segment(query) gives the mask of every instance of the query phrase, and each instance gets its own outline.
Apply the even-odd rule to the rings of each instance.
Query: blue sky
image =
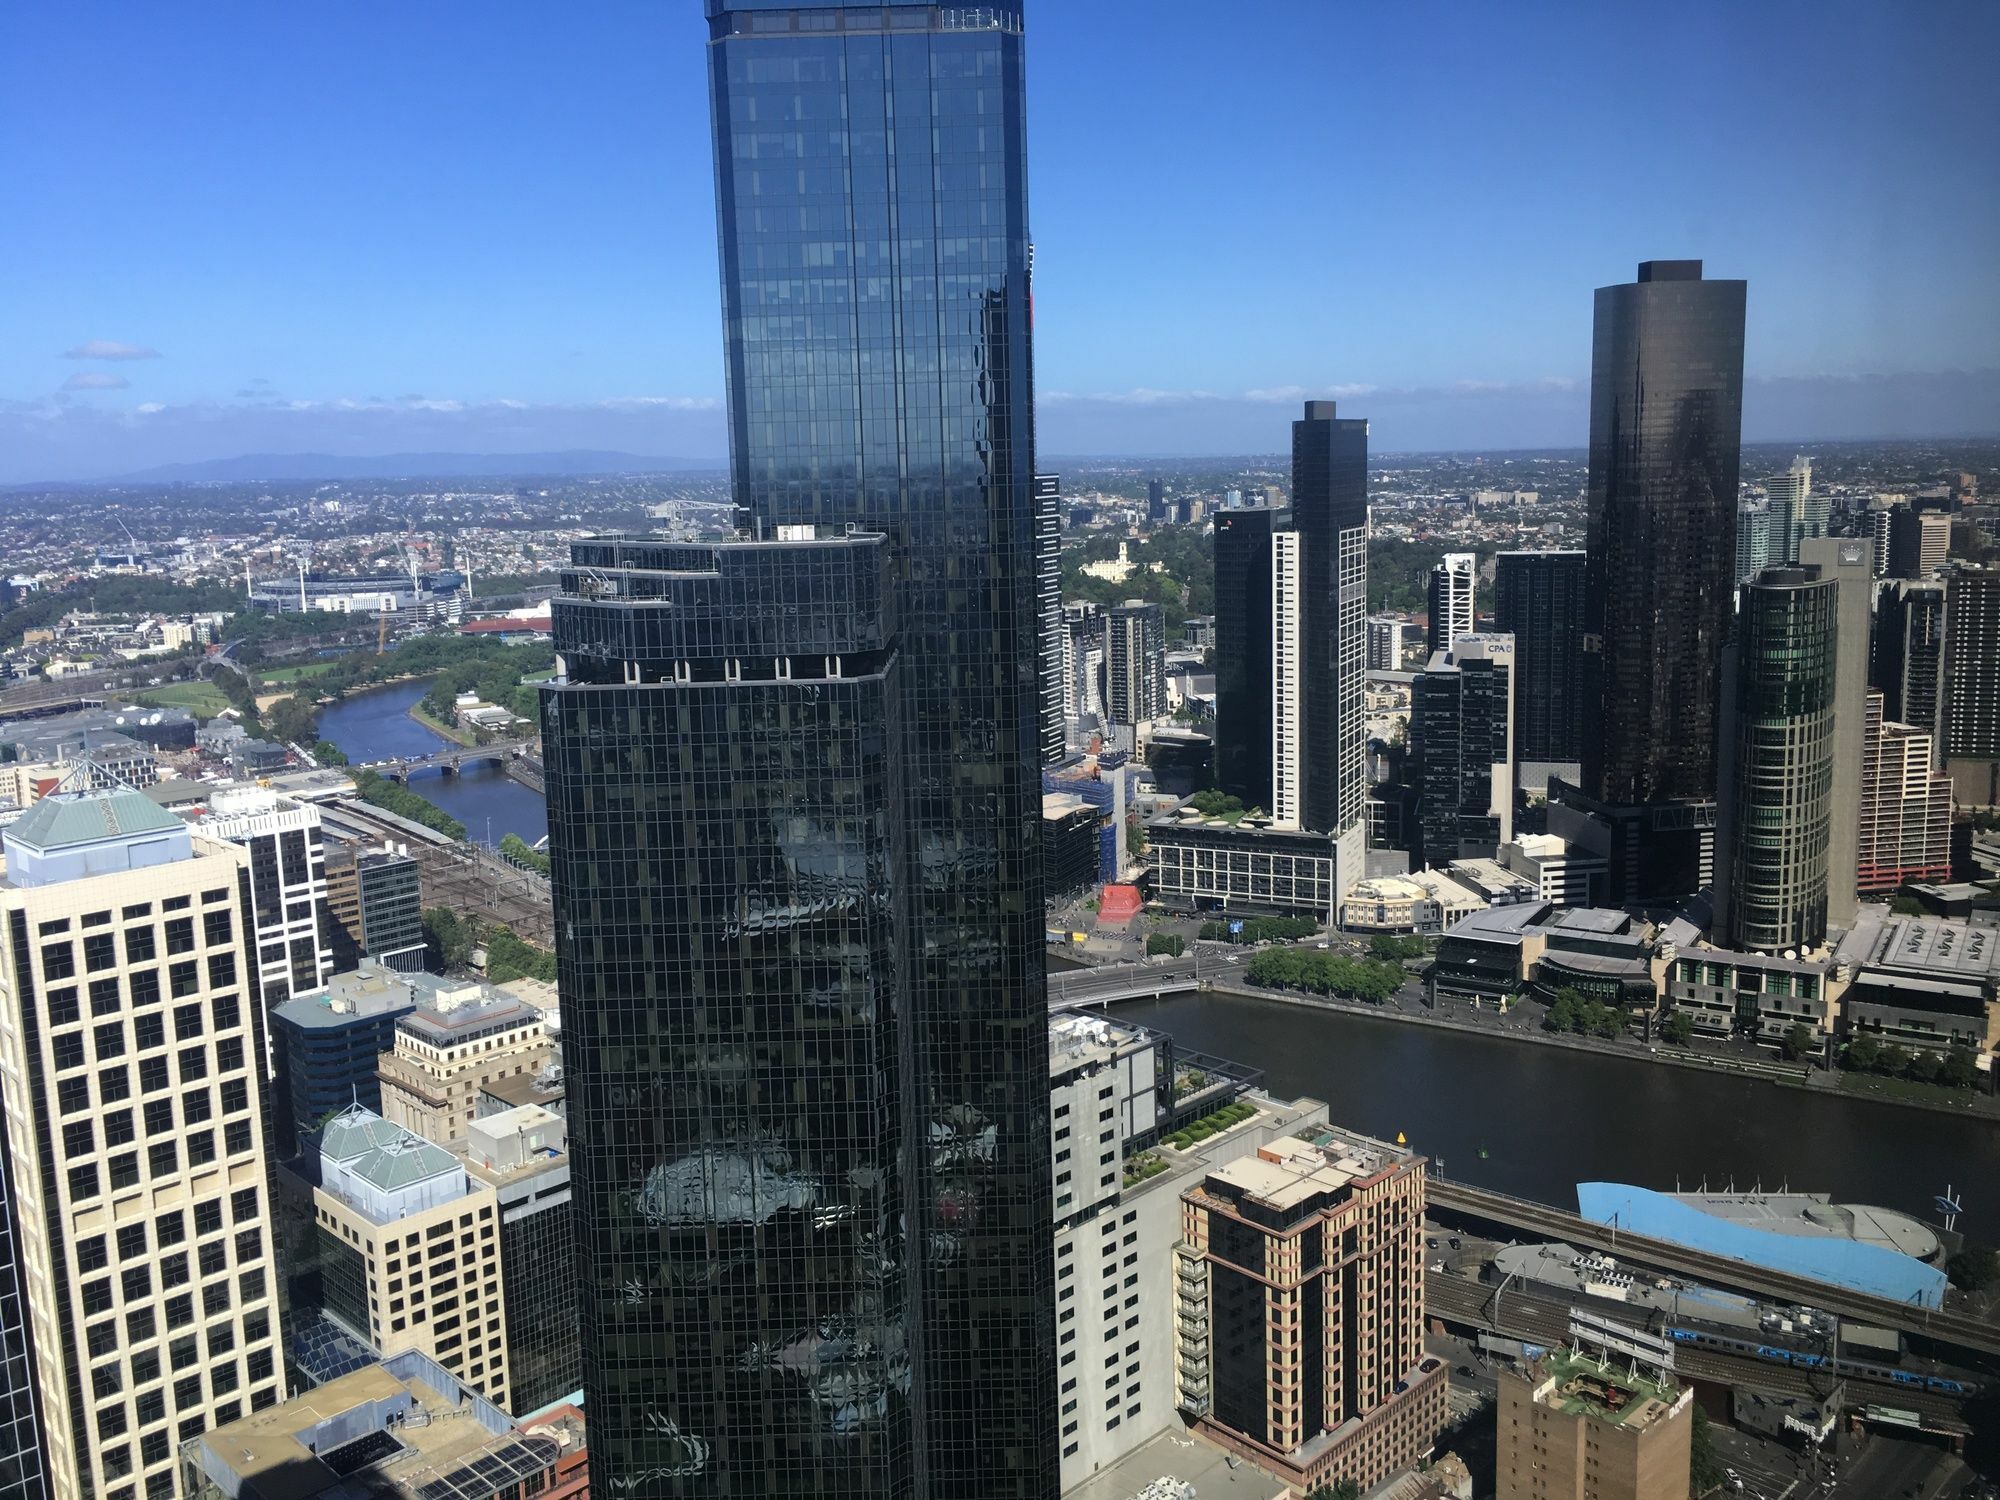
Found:
[[[2000,55],[2000,8],[1985,2],[1788,3],[1359,5],[1329,0],[1028,0],[1041,446],[1064,454],[1278,450],[1298,396],[1333,391],[1374,421],[1378,449],[1579,444],[1593,285],[1629,278],[1639,258],[1692,256],[1750,283],[1748,436],[1777,438],[2000,432],[1999,157],[1981,60]],[[4,6],[0,41],[0,480],[83,476],[250,451],[532,450],[581,445],[707,459],[724,452],[703,29],[696,1],[357,0],[331,5],[96,3]]]

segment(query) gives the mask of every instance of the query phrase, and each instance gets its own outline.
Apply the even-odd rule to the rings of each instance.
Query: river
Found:
[[[319,736],[339,747],[354,762],[424,755],[449,746],[449,741],[408,716],[408,709],[425,696],[429,681],[411,681],[353,694],[318,714]],[[494,845],[510,832],[533,844],[547,833],[545,798],[508,777],[498,765],[473,766],[452,777],[436,771],[416,773],[410,787],[465,824],[472,840]]]
[[[1726,1185],[1817,1192],[1933,1217],[1932,1197],[1952,1185],[1968,1210],[1959,1227],[1990,1244],[2000,1223],[2000,1124],[1829,1093],[1821,1094],[1728,1075],[1243,997],[1190,995],[1113,1008],[1114,1017],[1168,1032],[1179,1045],[1263,1069],[1272,1093],[1328,1100],[1333,1121],[1391,1141],[1400,1133],[1454,1178],[1574,1210],[1576,1182],[1607,1179],[1664,1190]]]

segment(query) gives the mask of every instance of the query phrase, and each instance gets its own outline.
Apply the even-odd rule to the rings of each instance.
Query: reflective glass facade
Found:
[[[1586,554],[1580,551],[1505,551],[1497,555],[1494,596],[1494,629],[1513,635],[1517,646],[1514,715],[1514,757],[1517,762],[1580,762],[1583,727],[1582,653],[1585,615]]]
[[[1214,563],[1216,713],[1215,732],[1216,780],[1221,790],[1239,797],[1247,807],[1272,808],[1272,533],[1287,522],[1287,512],[1262,508],[1218,511],[1214,519],[1213,551]]]
[[[664,1495],[1054,1496],[1058,1485],[1046,1019],[1042,956],[1035,520],[1022,42],[1018,8],[729,4],[708,5],[733,482],[744,543],[705,552],[629,542],[580,547],[554,625],[569,680],[544,699],[545,740],[576,1195],[584,1238],[582,1335],[594,1489]]]
[[[1627,806],[1715,796],[1719,662],[1731,625],[1739,475],[1745,282],[1702,280],[1700,261],[1644,262],[1637,281],[1596,290],[1588,490],[1588,560],[1584,790],[1610,804]]]
[[[1717,892],[1732,942],[1748,951],[1810,950],[1824,942],[1827,928],[1830,830],[1834,803],[1838,583],[1812,566],[1769,567],[1743,589],[1736,641],[1730,651],[1722,824],[1722,862]]]
[[[1337,418],[1333,401],[1308,401],[1303,418],[1292,424],[1292,527],[1300,536],[1300,656],[1303,740],[1307,749],[1302,778],[1302,822],[1306,828],[1336,836],[1363,826],[1366,789],[1364,695],[1366,674],[1367,556],[1367,420]]]

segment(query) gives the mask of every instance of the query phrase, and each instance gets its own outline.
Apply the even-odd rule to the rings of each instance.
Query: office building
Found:
[[[1448,553],[1431,569],[1428,582],[1429,649],[1433,652],[1448,650],[1458,636],[1472,633],[1476,627],[1475,600],[1478,560],[1474,553]]]
[[[1830,811],[1827,887],[1829,925],[1842,930],[1852,923],[1857,911],[1857,864],[1867,723],[1867,697],[1874,583],[1865,539],[1804,537],[1799,546],[1801,565],[1819,568],[1820,577],[1835,585],[1834,737]]]
[[[1106,613],[1105,698],[1107,723],[1135,734],[1166,715],[1165,632],[1161,606],[1139,600],[1127,600]]]
[[[351,1104],[381,1113],[382,1103],[378,1067],[383,1056],[394,1049],[397,1020],[417,1007],[416,978],[365,959],[357,970],[337,975],[318,993],[296,995],[270,1009],[271,1048],[274,1061],[272,1100],[273,1147],[279,1160],[289,1160],[302,1137]]]
[[[1768,528],[1768,540],[1765,564],[1800,561],[1800,546],[1809,539],[1825,538],[1828,528],[1828,498],[1824,491],[1816,494],[1812,490],[1811,459],[1797,455],[1786,472],[1765,480]],[[1742,542],[1738,542],[1740,560]]]
[[[1694,1391],[1677,1386],[1668,1370],[1611,1352],[1558,1347],[1520,1370],[1504,1369],[1499,1376],[1497,1474],[1497,1500],[1677,1500],[1689,1493]]]
[[[1587,554],[1574,551],[1503,551],[1497,555],[1494,589],[1494,630],[1515,638],[1513,759],[1518,763],[1577,764],[1581,759],[1584,714],[1583,650]]]
[[[1766,500],[1747,499],[1739,500],[1736,517],[1735,554],[1735,577],[1738,584],[1748,581],[1772,561],[1772,507]]]
[[[629,539],[577,544],[552,618],[567,677],[545,691],[543,712],[579,1261],[584,1376],[595,1487],[680,1493],[1048,1496],[1058,1487],[1035,658],[1032,409],[1021,31],[1015,17],[798,5],[783,13],[708,3],[733,478],[743,541],[688,547]],[[808,324],[766,312],[799,301],[839,310]],[[761,170],[773,152],[829,169]],[[910,69],[941,86],[909,91]],[[739,1087],[747,1061],[766,1081]]]
[[[1928,728],[1886,720],[1883,694],[1872,690],[1867,693],[1857,856],[1857,890],[1866,894],[1892,894],[1909,883],[1942,881],[1950,879],[1952,785],[1949,776],[1935,768],[1934,738]]]
[[[1274,533],[1285,529],[1287,514],[1262,507],[1217,513],[1213,534],[1216,652],[1216,768],[1218,788],[1241,799],[1246,807],[1269,809],[1272,805],[1272,742],[1273,670],[1272,561]]]
[[[1893,511],[1890,516],[1887,576],[1905,579],[1935,578],[1944,567],[1949,555],[1950,514],[1936,510],[1919,510],[1906,505]]]
[[[545,691],[543,710],[594,1489],[658,1486],[676,1493],[1048,1496],[1057,1486],[1033,528],[1034,443],[1023,41],[1018,12],[706,3],[733,479],[741,541],[690,550],[629,541],[579,545],[552,619],[568,678]],[[747,1061],[765,1081],[737,1087]]]
[[[1842,941],[1836,957],[1853,979],[1842,1000],[1842,1019],[1847,1034],[1945,1056],[1954,1047],[1968,1048],[1978,1069],[1990,1070],[2000,1049],[2000,943],[1991,940],[1994,928],[1957,920],[1895,914],[1872,904]]]
[[[417,863],[405,850],[387,846],[377,849],[341,843],[329,851],[325,861],[328,931],[337,969],[355,968],[362,959],[374,959],[399,972],[423,969],[425,941],[421,879]]]
[[[1043,766],[1061,763],[1066,747],[1064,673],[1064,618],[1061,595],[1061,478],[1054,474],[1036,474],[1033,481],[1035,516],[1040,755]]]
[[[472,1180],[461,1157],[358,1106],[351,1106],[306,1140],[299,1158],[281,1170],[278,1190],[285,1206],[289,1315],[327,1318],[378,1353],[422,1352],[502,1408],[510,1407],[508,1325],[502,1294],[497,1196],[490,1185]]]
[[[498,1079],[537,1077],[556,1063],[556,1049],[543,1012],[503,989],[475,981],[455,982],[414,974],[411,979],[415,1004],[395,1018],[392,1049],[380,1058],[378,1070],[383,1119],[424,1139],[448,1148],[463,1143],[478,1112],[480,1094]]]
[[[1770,567],[1743,589],[1736,636],[1725,659],[1720,856],[1717,861],[1716,900],[1718,926],[1736,946],[1755,951],[1814,950],[1824,942],[1827,930],[1836,743],[1837,617],[1840,585],[1814,565]]]
[[[1944,698],[1941,713],[1945,766],[1952,779],[1956,801],[1967,808],[2000,805],[2000,565],[1983,567],[1957,566],[1948,574],[1945,638]]]
[[[566,1125],[562,1118],[539,1104],[524,1103],[475,1118],[462,1157],[473,1181],[493,1189],[499,1213],[499,1255],[509,1379],[509,1410],[525,1416],[567,1401],[579,1390],[581,1377],[572,1199]]]
[[[1405,643],[1411,627],[1405,620],[1391,616],[1370,616],[1367,622],[1368,638],[1366,664],[1369,671],[1399,672],[1403,670],[1403,658]]]
[[[1044,794],[1042,840],[1045,890],[1049,899],[1064,900],[1081,895],[1100,879],[1101,835],[1107,828],[1103,812],[1072,793],[1050,792]]]
[[[1885,719],[1917,728],[1930,735],[1938,734],[1945,654],[1946,586],[1941,580],[1898,580],[1881,584],[1877,596],[1869,683],[1883,694]]]
[[[581,1411],[568,1407],[519,1426],[478,1388],[421,1353],[405,1351],[355,1369],[290,1401],[232,1422],[189,1442],[180,1454],[179,1495],[189,1500],[342,1500],[363,1494],[379,1500],[512,1500],[527,1494],[542,1500],[583,1500],[590,1492],[586,1428]]]
[[[1269,1469],[1301,1492],[1350,1479],[1361,1492],[1426,1456],[1446,1419],[1447,1366],[1423,1349],[1424,1160],[1401,1148],[1323,1126],[1218,1168],[1183,1193],[1183,1238],[1177,1252],[1179,1405],[1201,1433]]]
[[[1556,835],[1517,833],[1514,839],[1502,845],[1496,856],[1503,867],[1531,883],[1540,898],[1562,906],[1597,906],[1602,899],[1605,865],[1604,860],[1583,850]]]
[[[195,821],[203,834],[240,845],[249,851],[257,922],[255,936],[259,984],[267,1014],[291,996],[322,988],[334,973],[334,954],[323,933],[328,899],[326,868],[318,808],[255,785],[216,789]]]
[[[1236,822],[1204,816],[1189,805],[1147,823],[1148,858],[1153,868],[1153,893],[1167,905],[1186,911],[1218,907],[1234,912],[1298,913],[1328,921],[1339,897],[1335,845],[1323,835],[1273,824],[1268,818],[1244,818]]]
[[[22,1233],[17,1227],[10,1180],[14,1170],[7,1158],[4,1136],[0,1136],[0,1500],[44,1500],[50,1493],[43,1453],[41,1422],[37,1410],[36,1348],[23,1255]]]
[[[1410,731],[1419,803],[1419,861],[1434,870],[1462,857],[1489,858],[1512,837],[1515,782],[1512,743],[1515,669],[1514,638],[1499,634],[1462,634],[1450,651],[1438,650],[1413,685]]]
[[[1597,289],[1595,303],[1588,489],[1583,792],[1610,808],[1713,799],[1717,785],[1716,746],[1721,651],[1730,634],[1739,475],[1745,282],[1704,280],[1700,261],[1642,262],[1636,282]]]
[[[1367,420],[1337,417],[1334,401],[1308,401],[1292,432],[1292,526],[1299,538],[1299,652],[1302,741],[1300,825],[1335,841],[1339,881],[1350,881],[1364,873],[1367,792],[1365,715],[1368,503],[1367,498]]]
[[[1157,525],[1166,523],[1169,519],[1169,512],[1164,483],[1161,479],[1153,478],[1148,481],[1148,494],[1147,515],[1149,523]]]
[[[1068,602],[1063,605],[1064,629],[1064,713],[1066,728],[1081,720],[1101,721],[1103,715],[1104,623],[1102,607],[1090,602]]]
[[[204,837],[135,790],[50,795],[4,830],[5,879],[0,904],[12,939],[0,953],[0,1096],[4,1096],[13,1233],[33,1331],[34,1403],[50,1495],[171,1494],[175,1446],[208,1429],[281,1399],[263,1109],[263,1016],[254,1001],[251,937],[256,924],[245,851]]]

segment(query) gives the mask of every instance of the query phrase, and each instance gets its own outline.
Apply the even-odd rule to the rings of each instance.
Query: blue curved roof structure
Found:
[[[1875,1246],[1844,1239],[1790,1235],[1762,1229],[1708,1214],[1670,1195],[1630,1185],[1604,1182],[1577,1184],[1579,1212],[1584,1219],[1771,1270],[1806,1277],[1858,1292],[1925,1307],[1941,1307],[1947,1283],[1943,1272],[1912,1257]]]

